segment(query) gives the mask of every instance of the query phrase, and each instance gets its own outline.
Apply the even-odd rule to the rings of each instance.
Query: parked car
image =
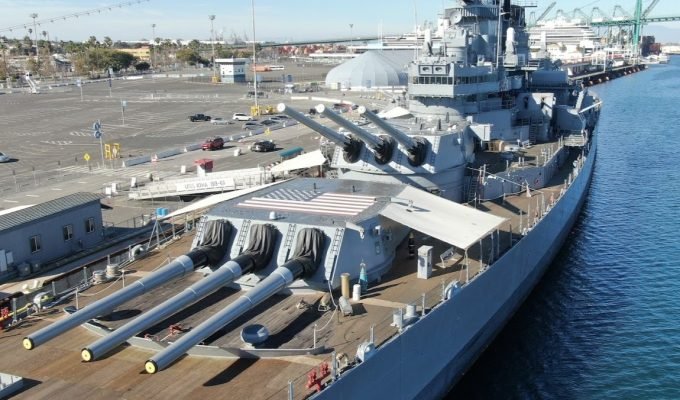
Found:
[[[272,151],[276,149],[276,146],[274,142],[267,140],[263,140],[265,141],[257,141],[252,144],[250,148],[251,151],[260,152],[267,152]]]
[[[291,118],[286,115],[282,114],[278,114],[280,115],[275,115],[270,117],[271,120],[279,121],[281,122],[285,121],[289,121]]]
[[[224,146],[224,140],[220,137],[216,137],[214,138],[208,138],[202,145],[202,149],[203,151],[208,150],[218,150],[223,148]]]
[[[261,125],[268,126],[276,125],[280,123],[279,121],[271,120],[273,119],[268,119],[260,122]]]
[[[232,120],[239,121],[252,121],[254,120],[252,116],[242,113],[234,113],[232,117]]]
[[[0,163],[8,162],[12,159],[9,156],[1,152],[0,153]]]
[[[244,124],[242,128],[246,130],[255,130],[263,127],[263,125],[256,121],[251,121],[244,123]]]
[[[225,125],[233,123],[233,122],[230,121],[220,117],[215,117],[217,118],[213,118],[210,120],[211,124],[220,125]]]
[[[202,114],[198,113],[200,114],[197,114],[189,116],[189,120],[192,122],[203,121],[210,121],[211,119],[211,117],[207,115]]]

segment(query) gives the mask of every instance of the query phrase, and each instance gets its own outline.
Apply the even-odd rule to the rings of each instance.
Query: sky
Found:
[[[434,22],[444,7],[456,6],[457,0],[342,0],[338,1],[320,0],[255,0],[256,40],[284,41],[372,36],[412,32],[416,18],[421,25],[425,20]],[[91,15],[57,20],[37,26],[39,32],[48,31],[50,39],[82,41],[94,35],[101,41],[107,35],[115,41],[150,39],[153,33],[152,24],[156,24],[155,37],[174,39],[195,39],[208,40],[211,35],[209,14],[215,15],[214,28],[216,35],[222,34],[226,40],[234,34],[252,40],[252,15],[251,0],[223,0],[219,1],[197,0],[141,0],[141,3]],[[23,27],[9,32],[6,28],[25,24],[32,25],[31,13],[38,13],[38,20],[62,17],[89,10],[120,4],[127,0],[0,0],[0,35],[11,37],[23,37],[29,32]],[[550,15],[554,15],[557,9],[572,10],[578,6],[588,14],[595,5],[609,14],[617,3],[633,14],[634,0],[559,0]],[[680,42],[680,22],[649,25],[644,32],[657,35],[657,41]],[[680,15],[680,0],[661,0],[650,15],[655,16]],[[537,0],[538,7],[534,9],[538,16],[551,0]],[[652,1],[643,0],[643,8]]]

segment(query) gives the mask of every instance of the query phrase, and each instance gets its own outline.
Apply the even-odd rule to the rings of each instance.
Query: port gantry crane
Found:
[[[632,38],[633,54],[638,54],[639,50],[639,45],[643,25],[652,22],[659,22],[680,21],[680,16],[667,16],[649,17],[650,12],[658,4],[659,0],[653,0],[643,12],[642,0],[636,0],[634,15],[625,12],[622,7],[617,5],[614,10],[614,14],[612,18],[599,20],[592,19],[591,26],[598,27],[632,27]],[[593,8],[593,13],[596,11]]]
[[[77,18],[83,16],[87,16],[95,14],[99,14],[103,12],[112,11],[117,8],[121,8],[131,6],[150,1],[151,0],[132,0],[98,8],[56,17],[47,18],[33,21],[31,22],[15,25],[3,28],[0,28],[0,32],[11,32],[18,29],[25,29],[32,28],[36,25],[38,26],[49,23],[54,23],[60,20],[65,20],[73,18]],[[37,14],[35,14],[36,18]]]
[[[530,25],[531,26],[537,25],[540,21],[542,21],[555,6],[558,2],[554,1],[552,3],[548,5],[544,11],[539,15],[539,17],[534,20]],[[532,11],[530,19],[533,19],[534,12]]]

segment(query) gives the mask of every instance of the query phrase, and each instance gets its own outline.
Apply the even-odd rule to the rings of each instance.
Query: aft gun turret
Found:
[[[207,223],[201,245],[184,255],[178,257],[167,265],[152,273],[136,281],[111,295],[92,303],[72,314],[25,337],[22,342],[25,349],[30,350],[79,325],[91,319],[111,312],[118,306],[155,288],[169,281],[180,277],[200,267],[207,265],[214,265],[220,261],[225,254],[231,230],[231,225],[224,221],[212,220]]]
[[[332,141],[337,145],[342,146],[345,160],[350,163],[353,163],[359,160],[362,146],[363,145],[362,141],[353,137],[343,135],[328,128],[307,117],[301,113],[289,107],[282,103],[277,106],[277,111],[283,113],[294,119]]]
[[[321,261],[325,239],[323,231],[315,228],[304,228],[298,233],[295,252],[292,258],[283,265],[279,267],[249,291],[220,311],[193,329],[148,360],[145,364],[145,370],[149,373],[155,373],[165,368],[188,351],[192,347],[209,337],[226,325],[230,323],[280,291],[292,283],[297,279],[311,276],[317,269]]]
[[[394,142],[391,137],[387,136],[382,137],[376,136],[344,118],[333,111],[328,109],[323,104],[319,104],[316,108],[317,111],[344,128],[351,132],[357,136],[370,147],[375,151],[375,159],[378,164],[385,164],[389,162],[392,157],[394,149]]]
[[[402,132],[386,122],[374,113],[361,106],[358,110],[360,114],[370,121],[406,148],[408,155],[409,164],[416,167],[422,165],[425,160],[427,152],[427,141],[413,138]]]

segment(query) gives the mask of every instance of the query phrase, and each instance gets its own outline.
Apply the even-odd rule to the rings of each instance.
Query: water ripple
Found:
[[[670,65],[651,68],[645,72],[592,88],[606,101],[599,128],[599,152],[591,189],[582,214],[569,239],[544,278],[501,334],[452,392],[449,398],[495,399],[619,399],[623,398],[680,399],[680,305],[680,246],[676,245],[680,224],[680,165],[677,161],[680,138],[675,132],[680,124],[680,115],[675,108],[680,102],[680,57],[673,57]]]

